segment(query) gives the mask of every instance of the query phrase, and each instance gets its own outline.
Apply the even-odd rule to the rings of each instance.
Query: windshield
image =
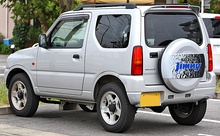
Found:
[[[210,39],[211,38],[220,38],[220,19],[208,18],[203,18],[203,20],[207,29],[207,31]]]
[[[202,37],[200,27],[196,15],[192,14],[180,13],[149,13],[145,15],[145,36],[146,44],[151,47],[166,46],[171,42],[174,40],[181,38],[186,38],[191,40],[195,42],[200,45],[202,41]]]

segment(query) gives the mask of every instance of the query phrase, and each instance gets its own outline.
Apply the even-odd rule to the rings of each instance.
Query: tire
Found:
[[[205,114],[207,105],[207,100],[202,100],[197,103],[189,103],[173,105],[169,106],[169,110],[172,117],[178,124],[183,125],[194,125],[200,122],[203,118]]]
[[[34,115],[38,107],[39,103],[39,97],[35,95],[30,81],[26,75],[26,74],[23,73],[19,73],[14,76],[10,82],[9,86],[8,97],[10,106],[12,111],[15,115],[25,117],[29,117]]]
[[[136,107],[130,104],[124,89],[122,85],[121,84],[112,82],[113,83],[108,83],[103,86],[100,90],[98,95],[97,106],[97,114],[100,122],[104,129],[110,132],[116,132],[118,133],[123,132],[129,129],[131,126],[133,122],[135,115],[136,111]]]
[[[158,64],[159,66],[159,73],[162,80],[165,86],[171,91],[177,93],[181,93],[191,91],[191,90],[196,88],[200,82],[205,72],[205,63],[206,65],[205,57],[203,51],[198,44],[194,42],[191,40],[183,38],[181,38],[173,41],[166,47],[164,51]]]
[[[96,108],[96,103],[94,106],[92,110],[87,107],[86,105],[80,104],[79,103],[80,108],[84,111],[89,112],[96,112],[97,111]]]

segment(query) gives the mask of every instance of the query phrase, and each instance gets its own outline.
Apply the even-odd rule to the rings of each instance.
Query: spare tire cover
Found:
[[[200,81],[203,76],[205,68],[205,60],[204,55],[198,44],[192,41],[187,39],[182,38],[174,41],[169,44],[166,48],[162,55],[160,65],[160,70],[162,79],[167,87],[172,91],[182,93],[180,92],[185,92],[189,91],[193,89],[198,85]]]

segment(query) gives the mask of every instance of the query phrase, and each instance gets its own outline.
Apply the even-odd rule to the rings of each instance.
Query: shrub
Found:
[[[2,44],[4,39],[5,39],[5,38],[1,32],[0,33],[0,44]]]
[[[2,49],[4,45],[3,43],[0,43],[0,55],[2,50]]]
[[[1,49],[3,45],[3,43],[0,43],[0,52],[1,50]]]
[[[0,47],[0,53],[3,54],[10,54],[11,52],[11,51],[10,47],[3,44],[1,44]]]
[[[13,28],[13,33],[14,37],[12,39],[12,44],[16,44],[14,45],[19,48],[20,49],[21,49],[32,46],[34,43],[38,42],[39,33],[40,35],[41,33],[41,29],[39,25],[31,26],[30,26],[26,23],[20,23],[22,24],[15,25],[14,30]]]
[[[29,29],[28,29],[29,27],[27,23],[22,23],[20,24],[16,24],[13,30],[13,33],[14,37],[12,39],[12,43],[16,45],[16,47],[18,47],[22,49],[23,49],[25,44],[27,41],[27,34]]]
[[[38,42],[38,38],[41,33],[42,33],[41,30],[40,26],[31,26],[30,25],[29,30],[27,34],[27,43],[25,47],[27,47],[31,46],[36,43]],[[27,45],[28,44],[30,45]]]

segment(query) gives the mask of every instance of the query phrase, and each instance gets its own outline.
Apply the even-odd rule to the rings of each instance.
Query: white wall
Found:
[[[12,15],[11,12],[8,12],[8,29],[6,30],[7,27],[6,22],[7,17],[6,16],[6,8],[2,6],[4,5],[0,5],[0,32],[6,37],[4,38],[9,38],[9,39],[13,37],[12,33],[14,26],[14,22],[11,18]],[[7,33],[8,30],[8,35]]]

